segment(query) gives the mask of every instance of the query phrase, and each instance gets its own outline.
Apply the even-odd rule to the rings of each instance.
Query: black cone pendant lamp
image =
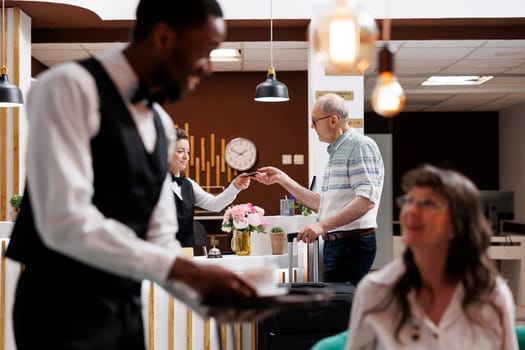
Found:
[[[255,96],[254,100],[260,102],[281,102],[289,100],[288,90],[286,85],[278,81],[276,77],[275,69],[273,65],[273,17],[272,0],[270,0],[270,57],[271,63],[268,69],[267,80],[259,84],[256,89]]]
[[[17,107],[23,104],[23,97],[20,88],[10,83],[8,78],[6,65],[5,54],[6,45],[5,44],[6,40],[5,33],[5,9],[4,0],[2,0],[2,19],[1,38],[2,60],[0,70],[0,107]]]

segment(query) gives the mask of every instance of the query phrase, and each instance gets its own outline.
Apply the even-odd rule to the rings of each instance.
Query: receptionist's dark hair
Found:
[[[187,133],[184,129],[178,128],[176,128],[176,140],[184,139],[188,139],[189,138]]]

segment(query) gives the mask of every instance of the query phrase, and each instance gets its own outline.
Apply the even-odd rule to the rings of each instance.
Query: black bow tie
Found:
[[[184,177],[180,176],[176,176],[172,174],[171,175],[172,181],[177,182],[178,185],[181,186],[184,180]]]
[[[166,95],[163,91],[151,92],[149,88],[145,82],[141,80],[137,89],[133,95],[130,100],[133,105],[146,99],[148,107],[151,107],[154,102],[161,104],[166,100]]]

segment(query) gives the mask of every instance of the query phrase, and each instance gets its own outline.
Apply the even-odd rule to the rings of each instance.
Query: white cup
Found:
[[[275,266],[269,265],[271,266],[262,266],[247,268],[242,271],[242,275],[256,290],[259,295],[264,295],[269,294],[274,291],[277,287],[278,281],[278,277],[277,270]]]

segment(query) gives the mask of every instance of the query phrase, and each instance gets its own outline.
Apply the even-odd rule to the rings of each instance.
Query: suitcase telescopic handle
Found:
[[[295,233],[288,233],[287,236],[287,242],[289,243],[293,242],[294,239],[297,238],[298,234],[298,232],[293,232]],[[317,240],[320,238],[318,237],[315,239]]]
[[[293,233],[287,233],[288,251],[288,271],[289,269],[288,278],[288,282],[291,287],[292,282],[293,266],[293,241],[298,235],[298,231]],[[314,282],[318,282],[318,271],[317,273],[318,267],[318,246],[319,238],[317,237],[315,241],[314,256]]]
[[[293,233],[288,233],[287,236],[287,242],[289,243],[293,242],[294,238],[297,238],[298,234],[297,232]]]

